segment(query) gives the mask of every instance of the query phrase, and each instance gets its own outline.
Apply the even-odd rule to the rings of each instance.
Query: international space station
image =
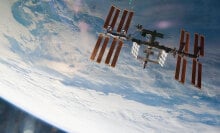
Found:
[[[142,25],[138,24],[136,27],[141,36],[145,37],[147,36],[150,38],[147,40],[142,40],[138,39],[127,33],[134,13],[133,11],[123,10],[122,16],[120,13],[120,9],[112,5],[103,26],[105,32],[99,34],[97,41],[91,55],[90,60],[96,60],[97,64],[101,62],[105,52],[108,44],[110,44],[110,47],[106,55],[105,60],[105,64],[112,66],[110,67],[115,67],[121,50],[123,45],[124,41],[130,41],[134,43],[131,49],[131,54],[137,59],[143,62],[143,68],[146,68],[147,63],[154,63],[159,65],[164,66],[166,59],[167,55],[172,53],[173,57],[177,57],[175,75],[176,80],[183,84],[185,83],[187,63],[187,59],[190,58],[192,59],[192,65],[191,84],[200,89],[201,89],[202,83],[201,84],[202,78],[202,65],[200,61],[199,63],[199,58],[204,56],[204,36],[197,33],[194,34],[194,49],[193,53],[189,53],[190,35],[189,33],[182,29],[180,35],[179,49],[169,47],[162,45],[160,45],[158,41],[155,40],[158,38],[164,38],[164,34],[160,33],[155,30],[153,31],[146,29],[144,29]],[[140,46],[145,46],[143,52],[145,56],[139,56]],[[153,54],[157,53],[157,58],[155,59],[150,58]],[[119,27],[115,28],[115,26],[117,23]],[[121,18],[119,22],[117,21],[120,16]]]

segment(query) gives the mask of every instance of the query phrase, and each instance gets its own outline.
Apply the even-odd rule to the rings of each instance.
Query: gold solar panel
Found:
[[[107,29],[109,25],[111,19],[114,11],[115,9],[114,5],[113,7],[112,5],[109,11],[108,15],[105,21],[103,28]]]
[[[109,38],[110,37],[106,36],[103,44],[97,59],[97,62],[100,63],[104,54],[106,48],[109,40]]]
[[[123,42],[121,41],[120,40],[117,48],[115,52],[115,53],[111,66],[114,67],[115,67],[116,64],[120,53],[121,49],[123,45]]]
[[[110,47],[110,49],[108,53],[107,57],[105,61],[105,64],[109,64],[110,61],[115,48],[117,40],[118,39],[114,38],[112,43]]]
[[[129,27],[133,16],[134,12],[129,12],[129,15],[124,29],[127,34],[127,32]]]
[[[116,9],[116,11],[111,24],[112,31],[114,28],[119,15],[120,11],[119,9]]]
[[[97,53],[99,49],[101,42],[103,38],[103,35],[101,34],[99,34],[99,36],[95,46],[91,55],[90,59],[93,60],[94,60]]]
[[[124,10],[122,16],[122,17],[120,21],[119,25],[117,29],[117,32],[121,32],[122,29],[127,15],[128,13],[128,11],[126,10]]]

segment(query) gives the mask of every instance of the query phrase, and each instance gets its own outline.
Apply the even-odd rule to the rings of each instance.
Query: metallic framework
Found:
[[[103,27],[106,31],[106,33],[100,33],[98,37],[97,41],[90,58],[92,60],[96,60],[97,64],[101,62],[104,55],[106,55],[105,64],[112,66],[110,67],[115,67],[121,50],[123,45],[123,41],[132,41],[133,45],[131,51],[132,55],[137,59],[143,61],[143,68],[145,68],[148,62],[159,64],[163,67],[168,54],[172,54],[175,58],[177,54],[176,68],[175,73],[175,80],[179,81],[180,83],[184,84],[186,79],[187,63],[187,58],[192,58],[192,65],[191,84],[200,89],[201,89],[202,83],[202,64],[199,60],[199,57],[204,57],[204,40],[205,42],[204,36],[197,33],[194,34],[194,48],[193,53],[189,53],[190,38],[190,34],[183,30],[181,30],[180,37],[179,45],[179,49],[166,47],[168,46],[160,45],[156,40],[156,38],[164,38],[164,34],[160,33],[155,30],[153,31],[145,29],[140,24],[136,25],[137,29],[144,38],[147,35],[151,35],[150,41],[146,41],[135,38],[130,35],[127,35],[128,29],[130,25],[134,12],[126,10],[123,11],[122,15],[120,15],[120,9],[116,8],[115,6],[111,6]],[[147,57],[142,57],[138,55],[140,45],[144,45],[147,47],[144,51]],[[157,60],[153,60],[148,57],[154,53],[154,49],[160,50],[158,55]],[[109,42],[110,42],[110,46],[107,53],[105,54],[106,49]],[[114,30],[116,23],[118,25],[117,30]],[[117,21],[120,16],[121,18],[118,24],[117,22]]]

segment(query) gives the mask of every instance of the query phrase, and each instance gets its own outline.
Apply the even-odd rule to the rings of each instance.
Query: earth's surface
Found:
[[[187,0],[183,1],[163,0],[142,1],[140,0],[98,0],[0,0],[0,70],[1,74],[0,79],[0,97],[20,108],[44,121],[54,125],[67,132],[84,133],[134,133],[157,132],[216,132],[220,132],[220,85],[219,36],[220,28],[219,24],[220,20],[219,9],[220,2],[216,0],[209,1],[205,0]],[[191,42],[193,42],[193,33],[196,32],[204,34],[206,38],[205,43],[205,57],[200,59],[203,64],[203,76],[202,91],[190,85],[190,75],[191,61],[188,64],[187,80],[185,85],[180,84],[174,80],[175,60],[172,55],[168,55],[168,59],[163,69],[158,65],[150,64],[143,71],[141,63],[133,58],[130,52],[132,43],[125,42],[116,67],[112,68],[103,63],[99,64],[92,62],[89,58],[96,41],[99,32],[103,32],[102,27],[111,3],[122,9],[126,8],[135,12],[129,31],[132,34],[135,30],[135,25],[140,24],[152,30],[156,29],[166,35],[165,39],[159,41],[163,44],[172,47],[178,47],[179,33],[182,27],[191,33]]]

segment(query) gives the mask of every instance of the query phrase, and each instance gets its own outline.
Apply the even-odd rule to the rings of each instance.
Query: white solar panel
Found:
[[[131,51],[132,54],[136,59],[138,56],[140,46],[135,42],[133,42],[133,45]]]
[[[161,50],[158,57],[158,63],[163,67],[165,63],[167,55],[169,54],[167,53],[163,50]]]

